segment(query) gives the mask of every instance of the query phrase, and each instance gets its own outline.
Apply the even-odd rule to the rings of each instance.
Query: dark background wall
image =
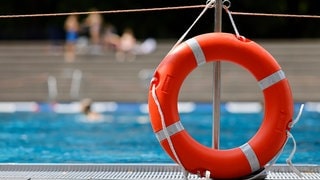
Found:
[[[147,8],[177,6],[205,4],[205,0],[200,1],[198,0],[0,0],[0,15],[25,14],[54,13],[82,11],[87,11],[92,8],[96,8],[101,11],[125,9]],[[135,33],[138,38],[145,38],[151,36],[157,38],[175,38],[180,37],[196,18],[202,9],[188,9],[186,10],[178,10],[147,12],[112,14],[103,14],[105,23],[111,23],[117,28],[119,33],[126,27],[130,27],[134,29]],[[234,16],[235,21],[241,34],[251,38],[316,38],[320,37],[320,19],[285,18],[273,17]],[[12,18],[0,18],[0,39],[4,40],[31,39],[63,39],[64,35],[63,24],[66,16],[57,16],[55,17]],[[231,0],[232,5],[230,10],[235,11],[292,14],[307,14],[320,15],[319,9],[320,5],[320,0]],[[210,9],[199,22],[190,34],[190,36],[197,34],[213,31],[214,9]],[[233,32],[230,22],[224,12],[223,23],[223,31],[229,32]],[[83,20],[86,16],[84,15],[79,17]]]

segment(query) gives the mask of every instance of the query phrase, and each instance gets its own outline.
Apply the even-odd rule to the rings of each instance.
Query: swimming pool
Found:
[[[11,109],[7,104],[0,104],[8,108],[0,112],[0,162],[5,163],[173,163],[161,148],[152,131],[147,110],[147,103],[126,103],[100,102],[94,104],[93,108],[104,115],[103,120],[95,122],[87,121],[79,112],[79,103],[54,104],[40,103],[15,103]],[[259,127],[263,115],[261,111],[263,107],[258,103],[223,103],[221,107],[221,148],[224,149],[239,146],[249,140]],[[307,103],[301,118],[291,132],[295,136],[297,143],[297,151],[293,159],[293,163],[312,164],[320,164],[320,141],[318,137],[320,133],[320,103]],[[192,136],[204,145],[211,146],[212,108],[210,103],[196,103],[187,102],[178,104],[182,123]],[[293,143],[289,141],[277,163],[285,163],[285,159],[289,156]],[[300,104],[295,104],[296,113]]]

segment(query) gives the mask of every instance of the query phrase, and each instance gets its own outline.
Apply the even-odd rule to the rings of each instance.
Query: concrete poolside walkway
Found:
[[[123,180],[128,179],[133,180],[152,179],[156,180],[175,179],[185,179],[181,167],[175,164],[0,164],[0,179],[19,179],[23,180],[30,179],[92,179],[104,179]],[[263,177],[259,177],[258,179],[264,179],[268,180],[277,179],[287,180],[294,179],[320,179],[320,167],[317,165],[299,165],[295,167],[301,172],[303,177],[300,177],[296,174],[286,165],[275,165],[270,168]],[[188,179],[194,179],[196,180],[205,179],[193,174],[189,174]]]
[[[160,40],[156,51],[147,55],[138,55],[134,61],[130,62],[120,62],[116,61],[114,53],[110,51],[102,51],[102,53],[97,55],[81,52],[74,63],[65,63],[63,55],[63,46],[51,46],[49,42],[0,42],[0,101],[46,101],[50,100],[63,101],[70,101],[79,100],[83,98],[90,98],[99,101],[147,102],[148,90],[148,85],[154,70],[158,65],[174,43],[174,41],[166,40]],[[291,84],[294,98],[295,101],[320,101],[320,94],[319,96],[320,85],[319,81],[320,75],[320,40],[317,39],[313,40],[255,40],[268,50],[277,60],[282,67]],[[222,101],[262,101],[262,95],[256,82],[248,72],[231,63],[222,63]],[[207,64],[193,71],[183,85],[179,99],[181,101],[212,101],[213,65]],[[48,89],[48,79],[51,79],[50,88],[50,92]]]
[[[157,179],[161,180],[168,179],[185,179],[181,167],[175,164],[0,164],[0,178],[3,179],[72,179],[117,179],[121,180],[128,179],[135,179],[139,180],[144,179]],[[303,177],[300,177],[296,174],[286,165],[275,165],[270,168],[263,177],[259,177],[258,179],[310,179],[320,179],[320,168],[316,165],[299,165],[295,167],[301,172]],[[193,174],[189,174],[188,179],[203,179]]]

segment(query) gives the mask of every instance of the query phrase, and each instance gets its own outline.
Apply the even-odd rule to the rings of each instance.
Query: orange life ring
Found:
[[[281,68],[273,57],[264,49],[254,42],[244,38],[237,38],[235,35],[226,33],[209,33],[192,38],[181,44],[169,53],[160,64],[157,68],[150,86],[148,103],[150,116],[153,129],[161,145],[174,161],[179,162],[188,172],[204,176],[206,171],[210,171],[211,177],[221,179],[240,178],[251,174],[260,169],[273,159],[282,148],[287,138],[286,132],[290,130],[289,124],[292,122],[293,110],[293,101],[290,86]],[[212,62],[218,60],[229,61],[240,65],[248,70],[256,79],[264,94],[264,99],[265,115],[260,128],[254,136],[246,143],[240,147],[224,150],[213,149],[205,146],[193,139],[183,127],[180,121],[177,104],[179,91],[182,84],[189,73],[198,66],[207,62]]]

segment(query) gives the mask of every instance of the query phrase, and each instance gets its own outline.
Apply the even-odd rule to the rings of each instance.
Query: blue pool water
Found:
[[[149,121],[149,117],[146,110],[146,104],[130,103],[122,103],[114,105],[108,104],[104,106],[96,106],[98,110],[103,113],[104,117],[103,121],[93,122],[87,121],[76,109],[76,105],[60,106],[60,110],[55,105],[55,112],[53,106],[45,105],[40,105],[35,112],[17,111],[13,112],[4,112],[0,113],[0,162],[3,163],[172,163],[172,161],[161,148],[154,135]],[[221,136],[220,143],[222,149],[230,148],[239,146],[248,141],[255,133],[260,125],[263,114],[259,109],[254,106],[248,107],[250,110],[238,108],[233,108],[227,104],[223,104],[221,115]],[[320,160],[320,104],[310,103],[305,109],[299,122],[291,131],[295,137],[297,142],[297,151],[293,160],[294,163],[302,163],[319,164]],[[184,126],[196,140],[207,146],[211,146],[212,112],[211,104],[201,103],[188,103],[181,107],[181,120]],[[285,160],[289,155],[292,148],[292,143],[290,140],[277,163],[285,163]],[[296,113],[298,110],[298,105],[296,105]]]

